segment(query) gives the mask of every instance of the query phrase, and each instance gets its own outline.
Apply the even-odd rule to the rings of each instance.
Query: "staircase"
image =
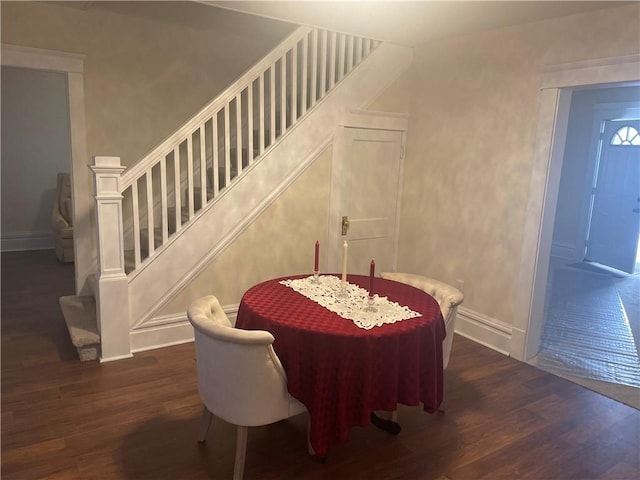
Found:
[[[96,157],[94,164],[99,267],[93,299],[65,298],[60,301],[75,344],[99,334],[102,361],[132,356],[130,352],[192,338],[192,332],[187,322],[154,318],[154,314],[218,254],[312,162],[319,150],[329,143],[337,125],[345,114],[371,100],[394,80],[398,71],[409,66],[411,55],[407,49],[338,33],[301,27],[139,162],[124,172],[117,157]],[[97,329],[87,327],[97,321]],[[91,356],[79,350],[79,356]]]

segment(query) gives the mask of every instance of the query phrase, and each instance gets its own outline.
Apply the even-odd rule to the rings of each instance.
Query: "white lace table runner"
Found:
[[[358,286],[348,283],[343,290],[339,277],[327,275],[319,276],[316,283],[313,276],[299,279],[292,279],[280,281],[281,284],[290,288],[344,318],[353,321],[359,328],[368,329],[388,323],[394,323],[404,320],[421,316],[421,314],[395,302],[391,302],[385,297],[374,296],[373,303],[374,311],[365,310],[369,306],[368,291]]]

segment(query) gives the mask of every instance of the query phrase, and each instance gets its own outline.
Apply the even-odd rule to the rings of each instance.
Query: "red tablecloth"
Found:
[[[240,304],[236,324],[237,328],[269,330],[275,337],[274,348],[287,373],[289,392],[306,406],[310,414],[310,442],[318,456],[323,458],[331,445],[345,440],[351,427],[369,425],[371,411],[379,410],[395,410],[397,404],[417,405],[422,401],[425,411],[432,413],[440,406],[443,394],[442,341],[445,336],[444,322],[437,302],[423,291],[402,283],[376,278],[374,288],[376,293],[422,314],[422,316],[365,330],[280,283],[280,279],[270,280],[254,286],[245,293]],[[349,274],[348,282],[368,289],[369,277]]]

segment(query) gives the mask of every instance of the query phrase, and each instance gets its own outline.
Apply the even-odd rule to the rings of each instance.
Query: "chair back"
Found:
[[[57,173],[57,188],[56,193],[57,199],[57,210],[70,227],[72,224],[72,211],[71,190],[70,173]]]
[[[463,302],[464,298],[463,294],[456,288],[443,282],[427,277],[415,274],[392,272],[385,272],[381,274],[382,278],[393,280],[413,286],[431,295],[439,304],[446,328],[446,336],[443,342],[443,368],[447,367],[451,351],[457,315],[457,307]]]
[[[210,412],[230,423],[242,426],[255,426],[269,424],[301,412],[292,412],[292,401],[286,387],[286,374],[272,346],[274,339],[273,335],[266,331],[251,331],[234,328],[215,296],[211,295],[196,300],[188,307],[187,316],[194,329],[198,383],[199,391],[204,404]]]

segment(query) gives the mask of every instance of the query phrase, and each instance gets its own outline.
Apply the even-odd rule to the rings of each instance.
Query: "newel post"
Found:
[[[119,157],[94,156],[91,168],[94,174],[96,229],[97,239],[98,295],[96,299],[98,326],[101,338],[101,361],[108,361],[131,357],[128,282],[125,270],[124,256],[122,196],[120,192],[120,179],[125,167],[121,166]]]

